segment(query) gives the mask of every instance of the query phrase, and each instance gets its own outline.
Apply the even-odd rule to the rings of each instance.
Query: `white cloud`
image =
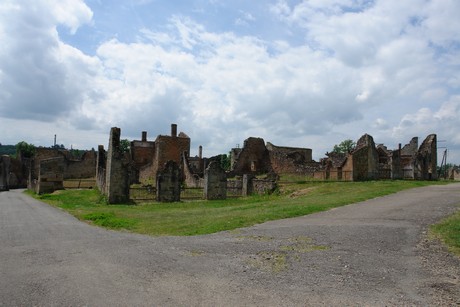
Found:
[[[260,36],[240,36],[231,28],[225,31],[211,31],[202,23],[179,13],[171,16],[168,23],[153,27],[143,26],[133,36],[134,40],[113,39],[99,42],[94,55],[90,56],[61,40],[57,28],[60,24],[76,35],[83,24],[98,25],[92,18],[100,18],[82,1],[55,2],[44,0],[30,2],[28,7],[12,1],[0,4],[0,115],[5,118],[44,121],[66,131],[89,129],[98,135],[107,134],[111,126],[121,126],[123,137],[139,137],[140,130],[148,130],[150,136],[167,131],[170,123],[177,122],[180,129],[190,135],[194,144],[202,144],[210,155],[224,152],[250,136],[258,136],[279,145],[311,147],[322,154],[344,139],[356,139],[366,132],[378,137],[377,142],[403,143],[413,137],[435,132],[458,145],[460,80],[459,37],[453,12],[459,12],[457,1],[363,1],[303,1],[291,7],[287,1],[279,1],[269,8],[292,33],[302,33],[302,37],[294,44],[290,39],[270,41]],[[259,20],[248,10],[236,10],[241,25],[255,26]],[[445,21],[445,29],[440,28],[443,20],[453,20],[454,27]]]

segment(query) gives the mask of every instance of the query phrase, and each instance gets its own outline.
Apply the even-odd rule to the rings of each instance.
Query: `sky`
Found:
[[[372,135],[375,142],[394,149],[417,135],[420,144],[428,134],[438,134],[438,162],[447,148],[449,163],[460,164],[460,0],[134,0],[1,0],[0,5],[0,144],[14,144],[23,141],[39,146],[52,146],[56,133],[58,143],[68,148],[91,149],[101,144],[107,147],[110,127],[120,127],[123,139],[140,140],[142,131],[147,131],[149,141],[160,134],[169,135],[171,122],[192,139],[191,156],[198,155],[198,145],[203,145],[203,155],[209,157],[242,145],[247,137],[260,137],[274,145],[312,148],[314,159],[318,160],[335,145],[346,139],[358,140],[365,133]]]

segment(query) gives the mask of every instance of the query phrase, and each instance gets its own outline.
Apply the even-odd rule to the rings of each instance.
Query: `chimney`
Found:
[[[142,142],[146,142],[147,140],[147,132],[146,131],[142,131]]]
[[[171,136],[173,137],[177,137],[177,124],[171,124]]]
[[[202,159],[202,147],[200,144],[199,149],[199,158]]]

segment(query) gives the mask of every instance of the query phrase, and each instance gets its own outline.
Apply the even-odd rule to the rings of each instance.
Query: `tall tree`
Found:
[[[29,158],[33,156],[35,152],[35,146],[24,141],[22,141],[17,144],[16,145],[16,154],[18,158],[22,153],[23,158],[24,157]]]
[[[346,153],[350,152],[355,148],[356,144],[353,140],[349,139],[342,141],[340,144],[336,145],[334,145],[332,152],[337,153]]]

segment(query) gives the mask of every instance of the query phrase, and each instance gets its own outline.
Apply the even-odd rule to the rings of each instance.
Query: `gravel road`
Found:
[[[449,254],[439,242],[428,239],[426,232],[429,225],[458,210],[460,202],[460,183],[443,186],[433,186],[414,189],[308,216],[269,222],[251,227],[211,235],[188,237],[151,237],[123,232],[109,231],[83,223],[66,213],[31,198],[17,190],[0,193],[0,306],[249,306],[361,305],[372,306],[393,306],[406,305],[427,306],[438,305],[445,306],[460,305],[460,259]]]

